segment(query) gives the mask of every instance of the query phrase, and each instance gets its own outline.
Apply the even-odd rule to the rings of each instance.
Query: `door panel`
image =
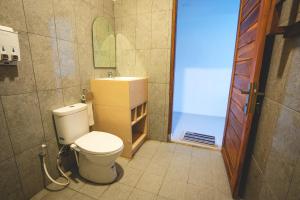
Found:
[[[245,76],[249,77],[250,75],[250,69],[252,64],[252,60],[248,60],[248,61],[241,62],[237,62],[236,64],[236,68],[235,73],[237,75]]]
[[[265,41],[266,29],[270,12],[272,10],[271,5],[273,5],[271,0],[242,0],[240,4],[240,10],[234,60],[229,99],[228,104],[224,134],[222,149],[222,153],[224,160],[231,188],[233,196],[237,198],[239,187],[239,183],[245,156],[245,151],[247,146],[253,115],[253,110],[256,100],[256,91],[255,87],[258,87],[258,82],[261,69],[262,57]]]

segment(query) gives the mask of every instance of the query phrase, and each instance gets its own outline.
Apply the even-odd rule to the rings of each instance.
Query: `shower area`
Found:
[[[178,0],[177,17],[176,49],[175,60],[174,94],[173,107],[173,117],[171,141],[204,145],[209,145],[215,147],[221,146],[225,121],[231,74],[234,52],[234,47],[236,34],[239,4],[239,0],[234,0],[229,2],[220,0],[214,1],[182,0]]]

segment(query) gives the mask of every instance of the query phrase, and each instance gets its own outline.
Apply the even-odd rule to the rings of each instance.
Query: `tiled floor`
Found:
[[[63,200],[67,199],[78,200],[169,200],[224,200],[231,199],[229,187],[223,162],[219,151],[215,151],[171,143],[165,143],[149,140],[140,149],[132,160],[128,160],[120,157],[117,161],[122,167],[124,171],[123,177],[116,183],[109,185],[98,185],[87,182],[78,177],[73,178],[71,183],[68,187],[63,189],[53,185],[47,186],[51,191],[45,189],[32,198],[34,200]]]
[[[223,137],[225,118],[223,117],[200,115],[176,112],[173,112],[173,123],[171,139],[172,141],[181,142],[187,142],[183,140],[185,130],[186,131],[191,131],[210,135],[215,136],[216,140],[216,144],[217,146],[221,146]]]

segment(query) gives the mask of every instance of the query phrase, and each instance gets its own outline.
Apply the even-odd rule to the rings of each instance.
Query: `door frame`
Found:
[[[170,62],[170,70],[169,89],[169,98],[168,119],[167,140],[169,141],[171,140],[171,136],[173,119],[173,111],[174,87],[175,67],[176,44],[177,22],[177,16],[178,0],[173,0],[172,18],[171,38],[171,43]]]

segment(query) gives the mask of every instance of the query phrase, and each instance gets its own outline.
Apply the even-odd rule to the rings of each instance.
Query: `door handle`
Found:
[[[240,93],[242,94],[246,94],[249,95],[250,93],[250,91],[248,90],[244,90],[240,89]]]
[[[252,88],[253,84],[251,83],[249,83],[248,86],[248,90],[246,90],[240,89],[240,93],[246,95],[247,95],[246,98],[245,103],[243,107],[243,110],[245,114],[247,114],[249,110],[249,101]]]
[[[265,93],[257,91],[257,84],[255,83],[249,83],[248,88],[248,90],[244,90],[240,89],[240,93],[243,94],[247,95],[246,98],[245,104],[243,109],[245,114],[247,114],[249,112],[254,112],[254,110],[256,103],[257,96],[264,96],[265,94]],[[250,95],[252,100],[249,106]],[[253,93],[252,91],[253,89]]]

